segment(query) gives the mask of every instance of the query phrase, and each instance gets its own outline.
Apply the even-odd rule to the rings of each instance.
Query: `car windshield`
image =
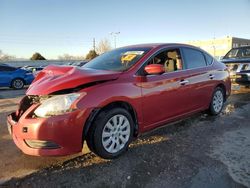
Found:
[[[250,58],[250,47],[245,47],[241,48],[238,48],[232,49],[227,53],[223,59],[242,58]]]
[[[132,66],[150,50],[152,48],[120,48],[105,53],[95,58],[86,64],[81,67],[86,68],[88,68],[101,70],[120,71],[125,71],[129,69]]]

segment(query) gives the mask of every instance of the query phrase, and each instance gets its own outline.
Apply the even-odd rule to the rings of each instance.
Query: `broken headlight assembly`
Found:
[[[73,111],[76,108],[72,107],[72,106],[75,101],[81,96],[86,95],[86,93],[70,93],[72,94],[59,95],[53,96],[44,100],[40,101],[41,105],[34,111],[34,114],[38,117],[47,117],[59,115],[64,114],[64,113]]]

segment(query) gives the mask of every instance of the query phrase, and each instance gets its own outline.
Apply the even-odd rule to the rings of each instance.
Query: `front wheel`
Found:
[[[224,90],[222,88],[218,87],[217,87],[214,92],[212,98],[211,102],[210,103],[209,111],[211,115],[217,115],[222,111],[225,99],[224,98]]]
[[[22,79],[18,78],[14,79],[12,82],[11,87],[15,89],[22,89],[24,86],[24,81]]]
[[[129,112],[122,108],[112,108],[114,109],[105,110],[100,113],[94,121],[88,133],[87,138],[87,143],[89,148],[95,153],[99,156],[106,159],[112,159],[117,157],[127,150],[130,142],[131,142],[134,129],[134,123],[132,118]]]

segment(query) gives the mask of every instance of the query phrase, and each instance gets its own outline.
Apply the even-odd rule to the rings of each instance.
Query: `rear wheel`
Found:
[[[11,87],[15,89],[22,89],[24,86],[24,81],[22,79],[18,78],[14,79],[12,82]]]
[[[213,115],[217,115],[222,111],[225,99],[224,98],[224,91],[221,87],[217,87],[214,92],[212,98],[209,109],[210,114]]]
[[[100,157],[108,159],[112,159],[117,157],[127,150],[128,146],[131,141],[134,129],[134,123],[131,116],[129,112],[122,108],[112,108],[114,109],[105,110],[100,113],[94,121],[88,133],[87,138],[87,143],[89,148]]]

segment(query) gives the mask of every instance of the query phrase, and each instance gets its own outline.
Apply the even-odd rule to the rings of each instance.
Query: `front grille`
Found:
[[[18,121],[21,116],[34,104],[38,104],[42,101],[46,99],[52,97],[49,95],[42,96],[32,95],[28,95],[24,97],[20,102],[19,107],[16,113],[16,120]]]
[[[39,101],[39,97],[37,96],[25,96],[20,102],[18,109],[16,113],[16,120],[18,121],[21,116],[34,104],[38,103]]]

